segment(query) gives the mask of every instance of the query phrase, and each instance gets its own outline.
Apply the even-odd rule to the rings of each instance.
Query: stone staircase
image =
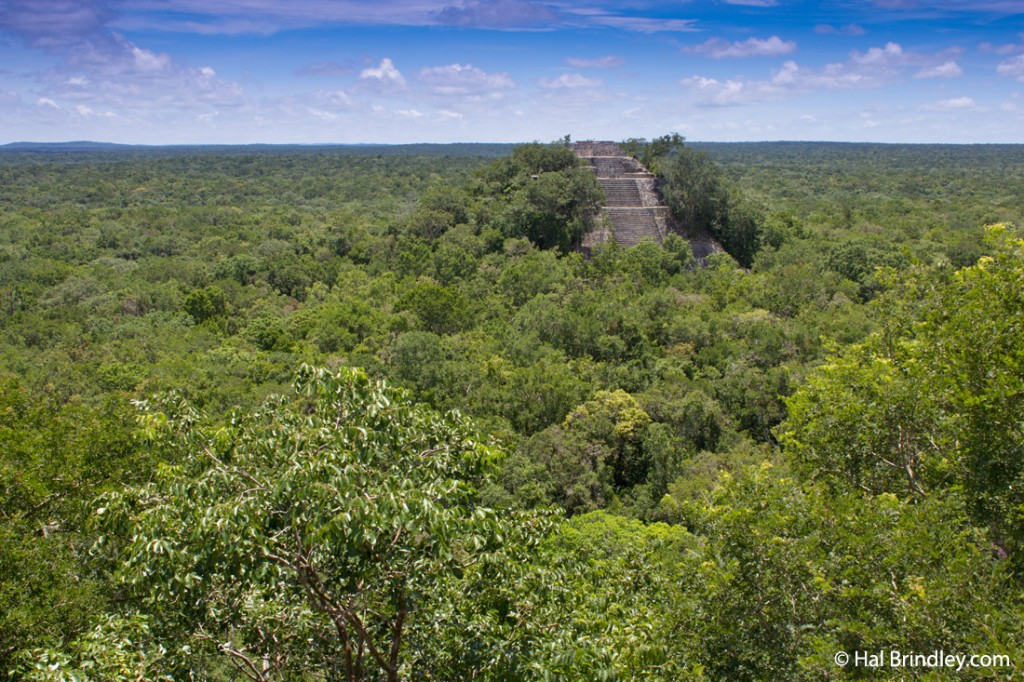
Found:
[[[681,232],[675,228],[668,207],[664,204],[656,183],[656,177],[634,158],[627,156],[620,146],[612,142],[587,141],[573,143],[573,149],[577,156],[588,161],[605,193],[606,203],[597,218],[596,227],[584,236],[582,247],[587,253],[595,246],[613,238],[620,246],[631,247],[647,236],[660,243],[670,231]],[[685,234],[699,263],[703,263],[709,254],[723,251],[722,247],[708,234],[693,235]]]
[[[606,203],[598,217],[598,227],[585,236],[583,246],[586,250],[613,237],[620,246],[628,247],[636,245],[642,238],[649,237],[660,243],[668,232],[668,209],[662,204],[655,185],[655,176],[634,159],[627,156],[618,145],[608,142],[579,142],[572,145],[576,154],[590,163],[606,196]]]

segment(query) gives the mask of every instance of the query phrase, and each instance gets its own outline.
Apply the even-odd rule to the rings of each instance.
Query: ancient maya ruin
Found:
[[[606,141],[584,141],[572,143],[572,148],[576,155],[590,163],[605,194],[606,203],[597,218],[595,229],[585,235],[582,247],[586,251],[613,238],[621,247],[635,246],[642,238],[650,238],[661,244],[668,232],[676,232],[689,239],[696,260],[702,261],[710,254],[723,251],[722,247],[708,233],[690,234],[674,226],[669,209],[664,203],[657,184],[657,177],[635,159],[627,155],[617,143]]]

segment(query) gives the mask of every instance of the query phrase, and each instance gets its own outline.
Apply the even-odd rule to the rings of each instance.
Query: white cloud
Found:
[[[622,30],[649,34],[661,32],[688,32],[700,30],[695,26],[697,20],[683,19],[665,19],[625,16],[606,14],[587,16],[586,23],[593,25],[614,28]]]
[[[348,93],[343,90],[333,90],[329,91],[318,91],[315,96],[319,103],[325,106],[329,106],[337,108],[350,108],[353,104],[352,99]]]
[[[903,62],[904,58],[904,53],[902,48],[898,43],[890,42],[883,48],[877,47],[873,47],[863,54],[857,51],[852,51],[850,61],[855,64],[867,66],[889,67],[889,66]]]
[[[526,0],[502,0],[502,2],[492,2],[476,0],[463,0],[462,4],[445,7],[432,15],[440,24],[471,28],[488,28],[509,29],[539,27],[558,23],[559,17],[557,13],[544,5]]]
[[[775,99],[783,95],[797,83],[800,71],[796,62],[787,61],[782,68],[768,81],[731,79],[725,81],[699,76],[683,79],[680,83],[687,87],[698,103],[707,106],[734,106]]]
[[[919,71],[915,74],[915,78],[919,79],[934,78],[947,78],[958,77],[963,74],[963,69],[954,61],[950,60],[941,64],[924,68]]]
[[[817,34],[828,35],[860,36],[865,35],[866,31],[864,28],[856,24],[850,24],[837,27],[829,24],[818,24],[814,29]]]
[[[309,113],[319,120],[328,121],[334,121],[338,119],[338,115],[332,112],[317,108],[309,108]]]
[[[917,67],[917,78],[956,76],[960,66],[944,57],[948,52],[937,55],[923,55],[906,52],[899,44],[891,42],[882,47],[872,47],[865,52],[853,51],[846,62],[828,64],[820,69],[801,68],[795,61],[788,61],[767,80],[747,79],[722,80],[695,75],[680,82],[690,90],[690,95],[700,104],[707,106],[733,106],[771,100],[797,92],[878,87],[898,82],[904,78],[910,68]]]
[[[1011,59],[1003,61],[997,65],[997,73],[1000,75],[1014,78],[1020,82],[1024,82],[1024,55],[1019,55]]]
[[[84,37],[76,44],[62,47],[63,60],[38,76],[47,98],[57,100],[72,99],[104,114],[176,111],[201,105],[240,106],[246,102],[245,93],[238,84],[220,79],[211,67],[193,68],[175,61],[169,55],[145,49],[112,32],[100,32],[95,35]]]
[[[923,110],[936,112],[945,111],[970,110],[975,110],[980,109],[973,98],[965,96],[964,97],[954,98],[926,104],[919,107]]]
[[[362,82],[375,84],[384,90],[403,90],[407,87],[406,82],[403,76],[395,66],[390,58],[384,57],[377,67],[370,67],[362,70],[359,77]]]
[[[598,79],[593,79],[585,77],[577,73],[566,73],[554,79],[540,79],[539,84],[542,88],[549,89],[567,89],[571,90],[599,88],[603,86],[603,82]]]
[[[1015,44],[996,45],[990,42],[984,42],[979,45],[979,49],[984,52],[988,52],[1003,55],[1009,55],[1024,51],[1024,46]]]
[[[351,65],[332,62],[319,62],[310,64],[295,72],[295,76],[330,77],[336,77],[347,76],[353,73],[354,69]]]
[[[929,10],[936,13],[947,12],[975,12],[982,11],[1014,15],[1020,12],[1020,0],[873,0],[874,4],[882,9],[905,10]]]
[[[409,109],[405,110],[398,110],[393,113],[401,117],[411,119],[416,119],[421,118],[425,115],[423,113],[415,109]]]
[[[60,110],[60,108],[55,101],[49,98],[45,97],[39,97],[36,102],[37,105],[51,108]]]
[[[789,54],[795,51],[797,47],[796,43],[792,41],[783,41],[777,34],[766,39],[750,38],[745,41],[731,43],[718,38],[712,38],[700,45],[683,48],[685,53],[700,54],[716,59],[727,58],[737,58],[767,56],[779,56]]]
[[[169,56],[165,54],[157,54],[145,49],[132,45],[131,44],[130,49],[134,62],[135,68],[140,72],[155,72],[167,69],[171,64],[171,60]]]
[[[570,57],[565,60],[567,64],[576,68],[614,68],[622,66],[626,63],[625,59],[617,56],[610,55],[595,59],[575,58]]]
[[[490,74],[469,64],[463,65],[456,63],[451,65],[424,68],[420,71],[419,80],[426,84],[431,92],[438,95],[497,99],[503,96],[502,91],[517,87],[507,73],[496,73]]]

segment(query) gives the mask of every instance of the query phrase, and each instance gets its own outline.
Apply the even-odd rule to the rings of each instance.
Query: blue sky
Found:
[[[696,0],[681,2],[579,0],[411,0],[0,0],[0,142],[88,140],[152,144],[209,143],[312,143],[510,141],[652,137],[675,131],[698,141],[805,140],[908,142],[1024,142],[1024,0]]]

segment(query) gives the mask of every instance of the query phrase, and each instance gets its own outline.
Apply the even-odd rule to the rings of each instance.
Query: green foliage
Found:
[[[991,528],[997,542],[1016,554],[1024,540],[1024,530],[1018,510],[1024,502],[1020,492],[1024,474],[1020,454],[1024,445],[1017,425],[1021,420],[1021,348],[1015,320],[1024,312],[1024,243],[1004,226],[994,226],[988,234],[995,255],[945,278],[941,273],[921,272],[900,291],[880,301],[887,323],[885,332],[841,353],[818,370],[791,400],[784,442],[794,461],[807,473],[868,490],[922,496],[940,489],[956,489],[964,494],[976,523]]]
[[[703,215],[736,257],[713,255],[696,264],[682,235],[625,249],[609,244],[586,258],[570,250],[601,200],[594,179],[564,143],[445,151],[420,148],[179,151],[129,155],[0,156],[0,493],[0,676],[56,678],[345,678],[345,648],[337,623],[297,578],[300,553],[328,577],[353,653],[369,680],[388,676],[365,642],[389,662],[403,583],[408,599],[396,673],[403,679],[837,679],[834,651],[885,646],[1018,653],[1020,634],[1020,246],[1010,227],[982,240],[985,222],[1024,223],[1024,170],[1017,147],[772,144],[686,145],[677,135],[631,144],[631,150],[664,176],[693,163],[697,184],[676,191],[681,214]],[[146,448],[133,436],[128,397],[169,390],[189,399],[152,405]],[[303,387],[331,385],[342,392],[264,401],[286,389],[302,363],[363,370],[304,374]],[[479,430],[500,438],[507,453],[500,475],[484,464]],[[573,518],[539,547],[550,517],[521,511],[556,505]],[[119,505],[104,504],[105,544],[82,519],[111,490]],[[323,405],[346,406],[344,421],[367,432],[337,427]],[[399,532],[404,521],[438,534]],[[357,512],[360,523],[335,522],[339,514]],[[384,378],[412,392],[383,388]]]
[[[224,291],[215,286],[210,286],[189,293],[185,298],[182,305],[183,311],[192,317],[195,322],[202,322],[224,314],[226,307],[226,297]]]
[[[414,313],[420,324],[425,329],[438,334],[454,333],[469,323],[469,311],[467,302],[459,289],[442,285],[429,281],[420,281],[395,302],[398,310],[408,310]]]
[[[71,642],[68,648],[61,650],[40,648],[23,652],[19,677],[29,682],[119,682],[129,679],[169,682],[175,678],[160,671],[167,657],[167,651],[154,640],[146,617],[135,614],[127,617],[104,616],[96,626]]]
[[[24,647],[36,646],[48,640],[74,637],[106,603],[103,586],[88,558],[89,537],[81,522],[93,497],[118,481],[144,476],[152,462],[137,452],[127,425],[131,422],[123,405],[113,401],[97,409],[75,400],[63,402],[53,395],[33,392],[12,378],[5,378],[0,385],[0,604],[0,672],[13,668],[13,656]]]
[[[404,638],[407,623],[428,624],[439,609],[436,598],[446,584],[476,564],[499,567],[532,544],[534,531],[522,521],[481,506],[478,491],[495,472],[502,453],[478,439],[469,422],[455,414],[442,415],[409,402],[407,396],[353,369],[328,370],[304,366],[295,381],[296,401],[275,398],[249,414],[236,413],[223,428],[204,428],[192,407],[173,396],[145,406],[141,422],[153,448],[175,452],[177,465],[162,469],[153,484],[106,496],[96,513],[107,546],[120,558],[119,578],[124,589],[149,616],[162,641],[175,644],[163,669],[168,674],[189,669],[201,676],[201,660],[187,651],[215,650],[227,656],[239,674],[260,680],[279,675],[341,676],[351,680],[406,677],[413,674]]]
[[[715,236],[726,250],[744,266],[749,266],[761,245],[761,225],[763,218],[759,209],[734,189],[730,188],[723,171],[706,152],[687,147],[680,140],[676,143],[650,148],[644,155],[656,154],[658,149],[664,146],[664,152],[656,157],[660,159],[656,166],[664,182],[661,191],[675,219],[687,234],[709,233]]]
[[[510,158],[501,160],[482,170],[477,192],[498,203],[496,223],[506,237],[526,238],[542,249],[557,248],[563,252],[580,243],[585,232],[591,228],[594,214],[605,198],[593,172],[584,168],[570,148],[563,144],[542,145],[534,143],[517,146]]]
[[[701,542],[689,561],[683,588],[693,601],[691,609],[683,612],[680,627],[702,642],[696,658],[712,679],[755,680],[774,678],[793,680],[848,679],[847,673],[832,660],[835,652],[878,651],[1010,651],[1011,660],[1019,660],[1020,600],[1008,586],[1013,582],[1006,562],[992,557],[982,533],[962,530],[963,507],[955,498],[936,496],[920,503],[900,502],[894,495],[864,496],[856,492],[832,495],[778,475],[773,467],[765,465],[724,477],[707,502],[683,503],[688,524]],[[873,679],[891,679],[892,668],[850,670]],[[927,667],[900,671],[915,680],[933,674]]]

